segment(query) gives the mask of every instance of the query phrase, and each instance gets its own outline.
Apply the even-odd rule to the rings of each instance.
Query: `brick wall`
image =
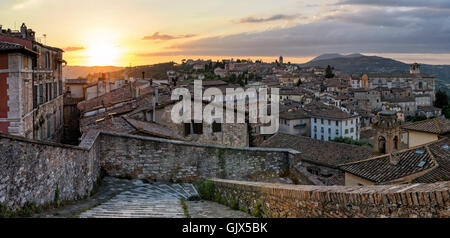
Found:
[[[309,218],[330,218],[363,217],[373,218],[388,217],[450,217],[450,182],[441,182],[433,184],[415,184],[380,186],[349,187],[341,186],[319,186],[297,185],[287,185],[213,179],[215,191],[230,204],[238,202],[240,209],[250,212],[260,211],[263,217],[272,217],[279,218],[286,217]]]

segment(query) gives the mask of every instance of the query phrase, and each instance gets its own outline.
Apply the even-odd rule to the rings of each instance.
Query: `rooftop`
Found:
[[[446,134],[450,132],[450,120],[442,118],[432,118],[434,119],[430,119],[422,121],[410,123],[408,123],[402,126],[403,129],[429,133],[438,134]]]
[[[445,139],[432,143],[385,155],[346,164],[340,166],[341,169],[347,172],[378,184],[399,183],[415,181],[418,182],[433,182],[446,180],[450,180],[450,151],[447,146],[450,146],[450,139],[446,138]]]
[[[357,161],[368,158],[372,155],[372,148],[340,143],[317,140],[307,137],[296,135],[292,135],[277,133],[264,142],[261,146],[263,147],[278,148],[289,148],[301,152],[300,157],[302,160],[320,165],[328,166],[334,168],[346,163]]]

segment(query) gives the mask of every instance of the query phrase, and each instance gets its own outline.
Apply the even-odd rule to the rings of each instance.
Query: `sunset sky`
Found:
[[[450,0],[320,0],[312,1],[290,0],[174,0],[170,1],[156,0],[0,0],[0,24],[5,28],[18,29],[23,22],[36,31],[42,42],[66,50],[64,56],[70,65],[112,65],[121,66],[150,64],[172,60],[178,62],[184,58],[260,58],[269,61],[282,54],[289,62],[302,63],[322,53],[348,53],[359,52],[371,55],[387,56],[406,62],[415,62],[437,64],[450,64]],[[48,35],[44,41],[43,34]]]

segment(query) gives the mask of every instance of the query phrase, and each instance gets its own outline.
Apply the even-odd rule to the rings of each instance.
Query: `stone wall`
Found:
[[[214,189],[220,196],[221,200],[225,200],[229,204],[239,205],[240,209],[265,217],[273,217],[278,218],[287,217],[310,218],[325,218],[366,217],[370,218],[381,217],[450,217],[450,182],[441,182],[433,184],[410,184],[400,185],[355,187],[333,186],[287,185],[213,179]]]
[[[0,158],[0,203],[4,204],[9,209],[14,210],[22,207],[27,203],[32,203],[41,206],[53,203],[58,192],[60,201],[73,200],[88,196],[99,176],[100,170],[98,156],[98,144],[93,141],[87,141],[80,147],[70,146],[54,143],[34,141],[21,137],[0,134],[0,151],[2,155]]]
[[[127,177],[152,180],[173,181],[179,181],[194,180],[198,178],[222,178],[255,181],[264,181],[271,178],[284,176],[289,173],[289,156],[298,152],[292,150],[263,148],[241,148],[221,146],[205,145],[195,143],[175,141],[163,139],[108,133],[102,132],[100,137],[101,165],[110,176]]]

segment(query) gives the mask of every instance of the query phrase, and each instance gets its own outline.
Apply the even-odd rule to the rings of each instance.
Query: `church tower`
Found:
[[[400,136],[401,132],[400,127],[400,123],[397,119],[397,115],[395,111],[381,111],[377,117],[377,121],[373,125],[375,132],[373,146],[374,152],[384,154],[389,154],[400,149]]]
[[[410,74],[420,74],[420,65],[417,63],[413,63],[415,64],[411,64],[410,67]]]

